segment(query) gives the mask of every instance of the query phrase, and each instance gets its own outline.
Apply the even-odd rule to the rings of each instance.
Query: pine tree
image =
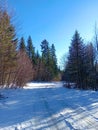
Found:
[[[48,81],[52,79],[53,77],[51,63],[51,52],[48,41],[47,40],[43,40],[41,44],[42,58],[42,63],[44,67],[45,65],[45,68],[43,70],[44,76],[42,76],[43,78],[43,80],[47,80]]]
[[[51,56],[52,66],[51,67],[53,68],[54,78],[56,76],[58,72],[57,61],[56,53],[54,52],[56,52],[54,44],[52,44],[51,49]]]
[[[72,40],[71,45],[69,49],[69,53],[68,60],[65,71],[67,76],[67,80],[68,79],[71,81],[76,83],[78,87],[79,88],[83,88],[83,79],[84,81],[83,76],[84,69],[83,71],[84,68],[83,65],[84,48],[83,41],[80,36],[78,32],[79,31],[75,31],[75,33]]]
[[[48,70],[49,62],[49,44],[47,40],[46,39],[42,41],[41,44],[42,60],[42,62],[45,66],[46,67],[41,69],[43,69],[42,75],[43,75],[45,76],[42,76],[43,79],[41,80],[48,80],[49,74],[49,68]],[[45,74],[46,75],[44,75],[44,74]]]
[[[36,55],[36,59],[39,59],[40,57],[39,51],[37,49]]]
[[[31,36],[29,36],[27,42],[27,48],[26,46],[27,53],[30,59],[32,59],[33,62],[35,58],[35,49],[32,42]]]
[[[8,87],[11,81],[12,75],[12,74],[16,65],[16,58],[17,60],[16,56],[17,58],[16,53],[16,47],[17,41],[15,33],[15,29],[11,22],[11,18],[7,11],[5,10],[0,10],[0,84],[4,85],[5,83]]]
[[[24,37],[21,37],[19,44],[19,50],[25,50],[26,52],[26,49]]]
[[[34,80],[38,81],[42,81],[43,80],[43,76],[41,76],[45,73],[43,73],[44,69],[42,63],[42,59],[40,55],[38,49],[37,52],[35,54],[35,60],[36,58],[35,62],[36,60],[35,64],[35,68],[34,71],[35,69],[34,74]]]
[[[94,89],[96,89],[96,77],[95,79],[96,75],[95,58],[95,50],[92,43],[90,43],[86,46],[85,53],[85,57],[84,61],[85,65],[85,72],[84,72],[86,76],[85,75],[86,83],[87,88]]]
[[[42,57],[43,61],[44,59],[47,60],[48,58],[49,48],[49,44],[47,40],[46,39],[42,41],[41,46]]]
[[[58,75],[58,73],[57,60],[55,52],[56,52],[54,44],[52,44],[50,48],[49,43],[47,40],[43,40],[41,44],[42,58],[43,65],[44,67],[43,71],[44,73],[43,80],[49,80],[47,81],[52,80]]]

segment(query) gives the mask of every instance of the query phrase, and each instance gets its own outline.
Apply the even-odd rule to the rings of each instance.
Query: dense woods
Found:
[[[16,31],[14,26],[11,21],[11,17],[6,9],[1,6],[0,9],[0,86],[3,87],[10,87],[10,88],[18,86],[19,87],[24,86],[26,82],[33,81],[56,81],[60,80],[61,74],[60,69],[58,69],[56,53],[55,45],[53,44],[50,45],[48,41],[45,39],[40,43],[39,43],[41,48],[41,52],[38,51],[34,45],[31,36],[28,36],[27,42],[23,36],[19,39],[16,35]],[[65,62],[65,67],[62,74],[62,80],[67,82],[70,83],[70,82],[75,83],[77,88],[82,89],[90,89],[97,90],[98,88],[98,37],[96,32],[95,35],[95,42],[90,42],[86,45],[83,40],[80,36],[77,30],[75,33],[73,36],[70,47],[69,48],[69,52],[66,63]]]
[[[19,48],[19,52],[20,51],[26,52],[25,53],[31,62],[32,66],[32,67],[31,71],[33,72],[31,78],[32,76],[31,80],[36,81],[49,81],[56,80],[56,78],[58,75],[58,71],[57,60],[55,52],[56,51],[55,48],[54,44],[53,44],[50,46],[47,40],[43,40],[41,44],[41,50],[42,54],[43,55],[39,54],[38,50],[36,51],[35,52],[35,48],[33,44],[31,36],[29,36],[27,42],[27,46],[25,46],[25,41],[23,37],[20,40],[18,48]],[[29,70],[29,66],[27,67],[28,69],[27,71]]]
[[[0,83],[1,87],[10,87],[10,88],[18,86],[19,87],[23,86],[26,83],[30,81],[49,81],[53,80],[57,77],[58,73],[57,61],[55,51],[55,47],[53,43],[51,46],[50,46],[47,40],[43,40],[41,44],[41,48],[42,54],[37,51],[35,51],[35,48],[33,44],[31,36],[28,36],[27,42],[25,41],[23,36],[19,39],[20,38],[16,37],[16,31],[14,26],[12,22],[12,18],[11,17],[6,9],[1,6],[0,9]]]
[[[85,44],[84,43],[78,32],[79,31],[75,31],[75,33],[72,39],[71,44],[69,48],[69,52],[66,63],[64,72],[62,78],[62,79],[68,82],[72,82],[75,83],[77,88],[82,89],[90,89],[97,90],[98,88],[98,58],[97,60],[98,54],[98,50],[97,45],[98,47],[98,42],[97,42],[94,44],[90,42],[91,43]]]

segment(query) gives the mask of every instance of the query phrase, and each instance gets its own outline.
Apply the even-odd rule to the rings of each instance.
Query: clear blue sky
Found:
[[[60,59],[64,53],[66,53],[70,44],[72,36],[73,36],[75,30],[77,29],[84,40],[88,41],[92,39],[94,34],[94,28],[95,22],[98,23],[98,0],[8,0],[9,7],[13,9],[16,15],[19,27],[21,29],[18,34],[21,36],[23,35],[25,38],[26,40],[28,36],[31,35],[33,42],[33,43],[36,48],[36,49],[40,50],[40,46],[41,42],[43,39],[47,39],[51,45],[53,42],[55,46],[57,51],[56,53],[58,58]]]

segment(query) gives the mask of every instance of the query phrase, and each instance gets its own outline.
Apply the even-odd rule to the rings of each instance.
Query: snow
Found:
[[[84,91],[72,89],[65,88],[61,82],[52,82],[50,83],[29,83],[22,89],[1,89],[0,91],[5,97],[6,98],[1,98],[0,103],[0,130],[98,130],[98,92],[92,91]]]

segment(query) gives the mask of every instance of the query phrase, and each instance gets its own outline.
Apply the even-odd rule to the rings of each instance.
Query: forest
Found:
[[[76,83],[76,87],[80,89],[90,89],[97,90],[98,88],[98,37],[96,32],[96,28],[95,31],[95,42],[90,42],[87,44],[84,43],[82,38],[80,36],[78,32],[79,31],[75,31],[75,34],[73,36],[70,47],[69,48],[69,52],[65,66],[65,68],[62,79],[68,82],[71,82]]]
[[[70,83],[75,83],[77,88],[80,89],[89,89],[98,90],[98,39],[97,28],[95,31],[95,38],[94,42],[85,43],[77,30],[75,32],[72,38],[72,40],[69,48],[69,52],[66,61],[64,65],[64,70],[60,70],[58,66],[56,53],[56,49],[54,44],[49,44],[49,42],[45,39],[40,43],[41,51],[37,50],[32,41],[32,39],[30,35],[28,37],[27,41],[25,41],[23,36],[20,38],[17,37],[17,33],[14,25],[12,21],[12,18],[8,11],[1,4],[0,11],[0,87],[7,88],[23,87],[27,82],[34,81],[64,81]]]

